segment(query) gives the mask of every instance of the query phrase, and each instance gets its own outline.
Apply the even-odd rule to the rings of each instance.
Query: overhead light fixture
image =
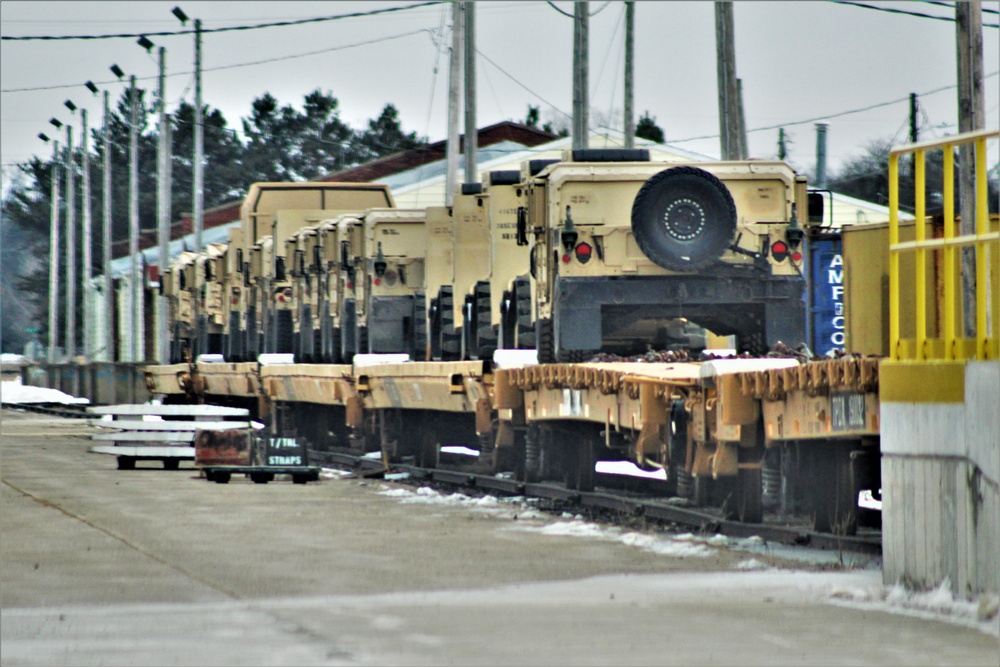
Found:
[[[99,91],[99,90],[95,84],[91,81],[86,81],[85,85],[92,93],[96,95]]]
[[[75,113],[77,109],[76,105],[70,100],[65,100],[64,105],[72,112],[70,113]]]
[[[48,143],[51,140],[48,136],[43,133],[40,133],[36,136],[44,142]]]
[[[126,75],[117,64],[113,64],[110,68],[113,74],[115,74],[120,80]]]
[[[57,119],[53,117],[54,118],[50,118],[50,123],[58,129],[59,129],[63,126],[62,122]]]
[[[187,16],[179,7],[175,6],[171,11],[176,18],[181,21],[182,25],[186,25],[186,21],[189,20]]]
[[[146,36],[142,35],[137,41],[137,44],[146,50],[149,51],[155,46],[153,42],[149,40]]]

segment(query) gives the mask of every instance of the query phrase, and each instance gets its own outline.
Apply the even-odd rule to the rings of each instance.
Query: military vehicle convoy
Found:
[[[199,363],[192,372],[192,383],[207,401],[250,407],[279,431],[358,450],[381,449],[386,460],[409,456],[433,466],[439,443],[463,444],[479,452],[480,468],[512,472],[524,480],[564,478],[572,489],[592,489],[595,460],[623,457],[648,470],[665,469],[672,489],[697,501],[725,498],[744,520],[756,520],[775,493],[772,443],[784,444],[761,434],[763,403],[779,395],[772,391],[746,398],[763,381],[798,384],[797,361],[785,359],[730,365],[586,363],[596,352],[628,355],[691,345],[691,329],[698,326],[735,339],[738,350],[760,354],[780,341],[793,348],[806,340],[801,245],[811,219],[806,181],[783,162],[758,161],[681,164],[651,162],[645,150],[568,151],[561,160],[527,161],[520,170],[486,172],[482,184],[466,184],[450,206],[397,210],[387,186],[349,183],[259,184],[252,186],[228,247],[213,251],[218,269],[194,273],[223,298],[204,305],[205,316],[221,324],[225,362],[255,362],[262,352],[291,352],[293,364]],[[831,434],[829,425],[817,424],[810,436],[845,439],[837,456],[814,465],[816,475],[841,474],[862,436],[870,446],[873,428],[867,419],[852,430]],[[493,363],[498,350],[536,350],[540,365],[508,370]],[[839,495],[821,526],[852,510],[849,487]],[[402,354],[410,360],[372,366],[355,360],[358,354]],[[874,382],[856,386],[842,383],[866,397],[866,416]],[[178,332],[186,331],[180,306]]]

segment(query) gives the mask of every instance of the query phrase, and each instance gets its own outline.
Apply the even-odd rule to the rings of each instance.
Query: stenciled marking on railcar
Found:
[[[832,394],[830,398],[831,402],[831,430],[836,431],[860,430],[865,428],[866,422],[865,394],[850,392]]]

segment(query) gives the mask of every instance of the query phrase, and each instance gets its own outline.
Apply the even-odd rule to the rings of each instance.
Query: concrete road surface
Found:
[[[238,478],[228,485],[208,484],[191,465],[169,472],[152,463],[133,471],[117,471],[113,457],[87,454],[86,426],[71,420],[46,418],[5,409],[0,414],[0,502],[0,662],[4,665],[435,665],[439,664],[796,665],[997,665],[1000,661],[998,638],[977,629],[843,603],[881,588],[877,570],[841,570],[790,563],[777,558],[700,545],[701,553],[680,558],[646,547],[642,538],[571,537],[543,532],[560,521],[523,508],[481,512],[474,504],[423,503],[411,492],[387,493],[385,484],[340,478],[300,487],[284,481],[260,486]]]

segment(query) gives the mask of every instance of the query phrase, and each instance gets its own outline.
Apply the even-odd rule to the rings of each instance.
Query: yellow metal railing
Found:
[[[992,266],[995,273],[1000,251],[1000,232],[989,230],[986,154],[987,140],[1000,137],[1000,131],[991,130],[965,133],[943,139],[892,148],[889,159],[889,280],[890,355],[893,360],[927,360],[1000,359],[1000,338],[997,333],[1000,316],[1000,290],[990,286],[988,268]],[[955,235],[954,148],[971,143],[974,148],[976,219],[973,234]],[[943,238],[926,238],[925,159],[928,150],[943,150]],[[956,271],[956,249],[969,246],[975,246],[975,338],[967,338],[955,323],[961,320],[959,309],[962,303],[956,285],[961,285],[961,271]],[[905,154],[913,154],[915,241],[900,242],[898,211],[899,199],[899,157]],[[915,338],[901,338],[900,324],[901,302],[900,255],[913,252],[915,268],[913,278]],[[943,252],[940,288],[934,296],[941,322],[933,336],[928,336],[927,250]]]

